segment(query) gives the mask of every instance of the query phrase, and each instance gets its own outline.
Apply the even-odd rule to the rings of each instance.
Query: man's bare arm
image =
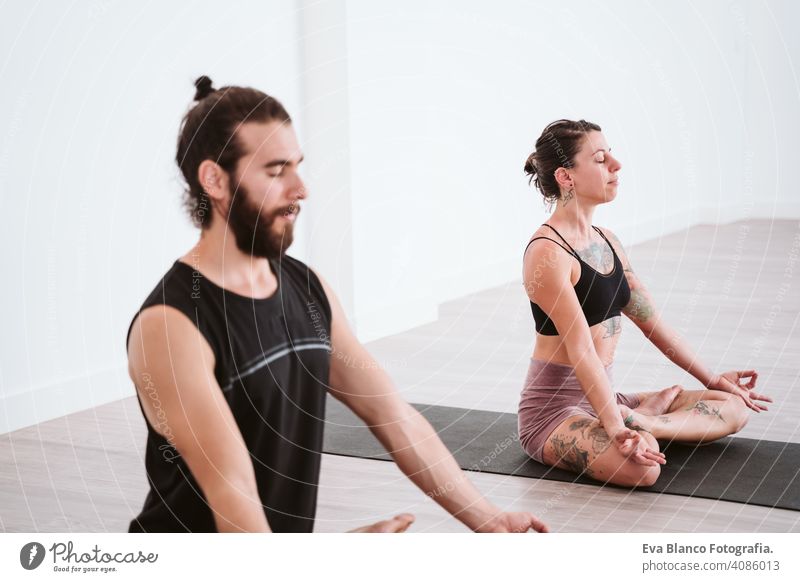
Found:
[[[532,528],[538,531],[547,531],[546,526],[531,514],[522,512],[511,514],[503,512],[484,498],[471,483],[426,419],[400,397],[387,373],[379,366],[350,330],[343,310],[333,290],[322,280],[332,311],[332,349],[330,383],[329,391],[358,415],[392,456],[401,470],[422,490],[456,518],[475,531],[525,531]]]
[[[252,461],[231,411],[213,374],[215,362],[213,352],[205,339],[187,317],[172,307],[157,305],[142,311],[133,327],[128,347],[129,371],[150,424],[176,448],[200,486],[212,510],[218,532],[266,532],[270,531],[258,493]]]

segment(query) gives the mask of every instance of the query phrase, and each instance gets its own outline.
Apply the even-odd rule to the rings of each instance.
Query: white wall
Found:
[[[800,154],[797,62],[800,46],[793,27],[800,19],[800,5],[791,1],[569,2],[442,3],[345,0],[248,1],[216,7],[210,2],[149,7],[95,1],[33,5],[16,0],[4,5],[0,26],[0,190],[5,217],[0,296],[4,326],[0,356],[0,433],[133,393],[125,372],[124,337],[131,316],[162,273],[197,236],[180,209],[180,187],[173,159],[178,123],[193,95],[192,79],[205,72],[218,84],[250,84],[280,97],[294,117],[307,158],[305,171],[311,188],[293,255],[308,259],[334,284],[362,340],[409,328],[435,318],[441,302],[519,277],[521,252],[531,231],[547,217],[536,193],[528,187],[521,168],[543,126],[554,119],[583,117],[599,123],[624,166],[618,200],[599,210],[595,222],[613,227],[628,244],[701,222],[722,222],[747,217],[800,216],[793,171]]]
[[[295,6],[285,2],[237,2],[235,11],[216,3],[165,3],[147,8],[138,3],[62,2],[29,3],[19,0],[4,4],[0,27],[0,193],[5,218],[0,237],[4,283],[0,288],[3,328],[0,368],[0,432],[134,393],[125,371],[125,334],[132,315],[169,265],[192,245],[196,235],[182,210],[177,168],[173,162],[179,122],[194,96],[193,79],[206,73],[218,84],[249,84],[279,96],[291,112],[300,109],[299,51]]]
[[[531,232],[546,218],[540,199],[527,184],[520,168],[545,124],[558,118],[585,118],[600,124],[623,167],[618,200],[597,212],[596,223],[611,226],[627,244],[705,221],[728,221],[748,216],[800,215],[796,195],[787,183],[797,158],[798,92],[791,75],[799,44],[786,48],[776,39],[791,36],[799,8],[788,0],[768,4],[729,1],[650,3],[634,0],[611,2],[459,2],[459,8],[417,0],[399,3],[351,0],[347,5],[355,250],[355,318],[361,337],[375,337],[436,317],[436,307],[443,301],[518,277],[522,249]],[[761,182],[770,162],[774,178],[785,176],[782,188],[772,180]],[[753,59],[770,69],[763,79],[752,71]],[[745,177],[759,185],[758,192],[744,188]]]
[[[796,173],[800,156],[800,39],[796,33],[800,24],[800,3],[784,0],[778,2],[756,2],[747,4],[737,21],[746,55],[746,80],[745,95],[746,109],[744,150],[748,153],[746,188],[749,192],[745,198],[747,207],[764,216],[797,217],[800,195]]]
[[[300,137],[307,161],[303,165],[303,173],[309,195],[303,206],[303,223],[307,229],[306,244],[308,250],[307,259],[337,291],[345,311],[352,313],[354,309],[354,281],[352,211],[352,172],[350,150],[350,106],[347,55],[347,16],[345,0],[300,0],[299,18],[301,31],[301,82],[304,98],[303,107],[297,114],[304,120],[307,130]],[[295,248],[290,253],[297,256]]]

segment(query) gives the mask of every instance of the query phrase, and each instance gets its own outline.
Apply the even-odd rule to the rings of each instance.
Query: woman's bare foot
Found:
[[[680,395],[683,390],[681,386],[675,385],[657,392],[646,393],[645,398],[635,410],[623,405],[619,406],[625,425],[629,428],[636,430],[644,430],[653,434],[654,427],[658,432],[659,426],[670,422],[669,417],[665,416],[674,400]]]
[[[682,387],[678,385],[673,386],[654,393],[648,393],[645,399],[638,407],[634,409],[637,413],[648,416],[656,416],[667,413],[670,406],[678,395],[683,391]]]

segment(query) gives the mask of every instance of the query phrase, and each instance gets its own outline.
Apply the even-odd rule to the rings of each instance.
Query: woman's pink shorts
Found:
[[[597,419],[597,415],[588,401],[571,366],[539,360],[531,359],[524,387],[521,394],[518,416],[518,427],[521,445],[528,455],[542,464],[545,443],[554,430],[567,418],[577,415],[587,415]],[[640,403],[638,396],[616,393],[617,403],[636,408]],[[604,368],[613,388],[612,364]]]

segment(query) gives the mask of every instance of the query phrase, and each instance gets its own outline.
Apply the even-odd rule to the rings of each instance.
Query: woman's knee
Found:
[[[645,465],[637,463],[627,458],[618,458],[616,463],[610,463],[602,467],[597,462],[593,468],[594,472],[593,477],[617,485],[627,487],[648,487],[654,484],[660,476],[661,470],[661,465]]]
[[[592,476],[596,479],[626,487],[648,487],[653,485],[660,476],[661,469],[660,465],[645,465],[637,463],[624,456],[612,444],[608,451],[596,459],[590,467]],[[659,451],[658,441],[649,432],[641,431],[640,434],[652,451]]]
[[[725,415],[730,425],[732,433],[737,433],[746,426],[749,419],[749,410],[740,396],[730,394],[724,406],[725,410]]]
[[[648,487],[654,485],[660,475],[661,469],[661,465],[644,465],[627,460],[623,477],[624,485],[634,487]],[[642,431],[639,433],[650,449],[657,452],[660,450],[658,442],[654,436],[648,432]]]
[[[628,464],[623,472],[619,476],[619,480],[613,480],[617,484],[632,487],[649,487],[655,484],[661,473],[661,465],[652,466],[639,464],[628,460]]]

